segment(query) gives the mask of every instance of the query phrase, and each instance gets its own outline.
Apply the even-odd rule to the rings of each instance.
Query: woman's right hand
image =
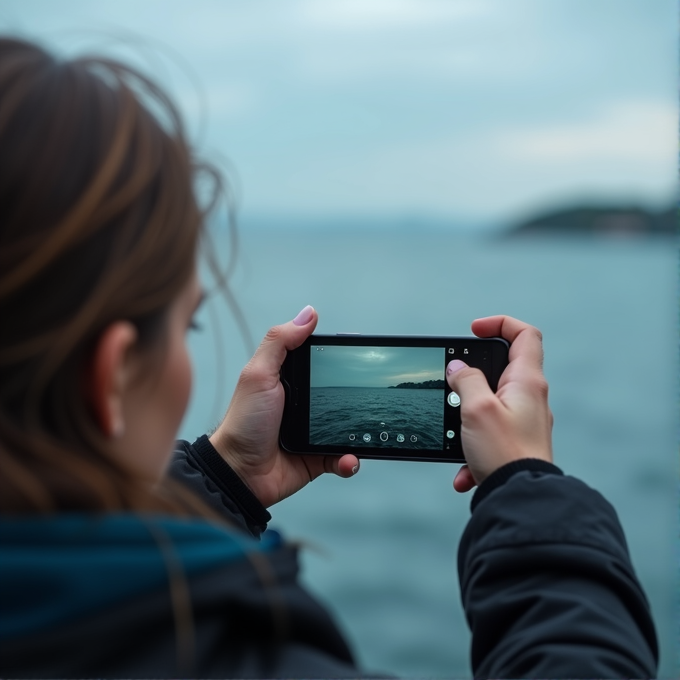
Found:
[[[496,394],[492,392],[482,372],[455,359],[447,365],[447,382],[461,397],[461,437],[467,465],[461,468],[454,481],[455,491],[464,492],[480,484],[495,470],[512,461],[524,458],[536,458],[552,463],[552,431],[553,417],[548,404],[548,385],[542,371],[543,358],[542,337],[538,329],[508,316],[495,316],[474,320],[471,330],[479,337],[502,337],[510,342],[509,362],[500,379]]]

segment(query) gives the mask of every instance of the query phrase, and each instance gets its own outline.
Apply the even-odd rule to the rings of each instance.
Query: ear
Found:
[[[120,321],[109,325],[100,336],[95,347],[91,358],[90,369],[85,377],[86,389],[96,421],[104,435],[110,439],[121,437],[125,431],[124,408],[124,398],[131,374],[131,351],[137,339],[137,331],[130,322]]]

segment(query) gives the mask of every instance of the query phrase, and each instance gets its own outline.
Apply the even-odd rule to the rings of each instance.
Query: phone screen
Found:
[[[282,369],[282,381],[286,389],[286,400],[280,438],[282,448],[290,452],[327,454],[353,452],[360,457],[461,462],[464,458],[460,441],[460,397],[449,386],[445,378],[446,365],[456,357],[482,370],[494,390],[507,361],[507,342],[497,339],[376,336],[312,336],[304,345],[289,354]]]
[[[445,422],[455,428],[455,418],[445,418],[446,383],[445,379],[446,353],[443,347],[396,347],[376,346],[354,347],[326,345],[312,345],[310,353],[310,398],[309,443],[315,445],[342,445],[364,447],[415,449],[441,449],[444,444],[442,438]],[[449,438],[455,437],[456,433],[452,430]]]

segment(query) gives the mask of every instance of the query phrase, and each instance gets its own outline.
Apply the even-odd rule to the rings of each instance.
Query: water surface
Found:
[[[234,287],[257,339],[272,325],[292,318],[307,303],[320,311],[319,333],[467,335],[472,318],[504,312],[535,324],[544,332],[545,368],[554,418],[555,463],[603,493],[614,505],[623,523],[635,567],[648,594],[660,635],[662,655],[661,677],[677,677],[678,603],[677,438],[678,426],[677,293],[677,245],[669,240],[642,241],[550,238],[516,241],[465,238],[443,231],[390,232],[366,227],[325,231],[259,230],[245,233]],[[455,559],[458,541],[468,518],[470,496],[453,493],[451,482],[458,466],[442,463],[364,461],[359,475],[348,481],[326,476],[272,509],[273,526],[314,546],[303,555],[304,578],[314,592],[331,607],[365,667],[409,676],[469,677],[469,635],[459,601]],[[213,313],[220,322],[191,340],[197,373],[194,396],[181,433],[190,439],[216,424],[248,355],[226,311],[218,304]]]

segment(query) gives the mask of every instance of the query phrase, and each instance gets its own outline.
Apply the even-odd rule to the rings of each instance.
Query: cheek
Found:
[[[155,411],[159,428],[155,433],[156,438],[153,445],[148,446],[156,451],[153,462],[153,469],[149,471],[156,479],[160,479],[166,471],[177,435],[189,402],[192,383],[192,367],[187,350],[183,347],[171,353],[165,375],[160,387],[162,392],[157,401],[157,406]]]
[[[179,428],[180,423],[188,405],[191,393],[192,383],[192,367],[191,362],[187,348],[183,345],[181,353],[174,367],[175,372],[174,381],[175,404],[173,406],[177,421],[175,431]]]
[[[183,340],[175,344],[168,356],[163,379],[158,386],[160,392],[157,403],[161,412],[157,410],[159,423],[163,429],[163,438],[167,445],[167,440],[175,438],[188,405],[192,383],[192,369],[189,355]]]

